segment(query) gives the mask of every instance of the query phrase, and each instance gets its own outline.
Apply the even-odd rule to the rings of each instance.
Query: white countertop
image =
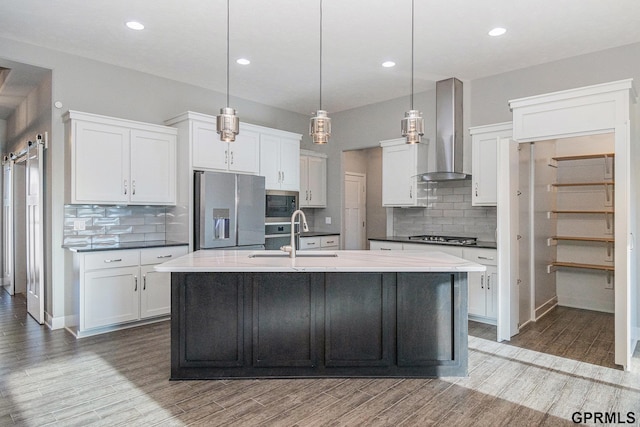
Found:
[[[441,252],[403,251],[373,251],[361,250],[339,251],[300,251],[295,259],[291,259],[283,252],[276,250],[258,251],[236,250],[200,250],[155,266],[155,270],[161,272],[355,272],[476,272],[485,271],[485,266]],[[338,255],[328,257],[312,255]],[[273,257],[264,257],[264,255],[277,255]],[[278,257],[281,253],[286,256]]]

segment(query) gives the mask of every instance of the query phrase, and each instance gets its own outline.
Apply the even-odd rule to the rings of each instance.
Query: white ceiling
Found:
[[[415,0],[415,92],[432,89],[435,81],[453,76],[469,80],[595,51],[640,42],[640,0]],[[107,62],[222,92],[226,91],[226,0],[1,0],[0,5],[0,36]],[[319,0],[231,0],[231,58],[248,57],[253,63],[244,67],[231,62],[230,95],[306,114],[319,108]],[[411,68],[411,0],[324,0],[323,107],[331,113],[402,96],[409,95]],[[147,28],[140,33],[127,29],[123,22],[133,19],[143,22]],[[503,26],[509,31],[503,36],[494,39],[486,33],[495,26]],[[379,65],[385,60],[394,60],[398,66],[386,70]]]

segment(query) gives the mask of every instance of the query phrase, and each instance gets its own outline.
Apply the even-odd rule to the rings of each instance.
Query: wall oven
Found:
[[[291,222],[282,222],[278,223],[265,223],[265,250],[278,250],[283,246],[290,245],[291,233]],[[295,223],[295,239],[296,247],[299,247],[299,223]]]
[[[265,223],[282,222],[286,222],[290,221],[292,213],[298,209],[298,192],[271,190],[267,190],[265,198]]]

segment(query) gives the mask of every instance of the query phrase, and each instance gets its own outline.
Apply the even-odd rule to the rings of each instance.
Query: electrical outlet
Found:
[[[325,224],[329,224],[329,226],[332,222],[332,218],[330,217],[325,217]]]
[[[75,232],[76,231],[82,231],[86,229],[86,222],[83,220],[74,220],[74,224],[73,222]]]

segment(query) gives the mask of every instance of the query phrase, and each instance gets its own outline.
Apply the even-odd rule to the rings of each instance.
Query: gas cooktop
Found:
[[[459,245],[464,246],[475,245],[477,241],[476,237],[445,236],[434,235],[418,235],[414,236],[409,236],[408,239],[411,240],[417,240],[441,244],[454,245]]]

